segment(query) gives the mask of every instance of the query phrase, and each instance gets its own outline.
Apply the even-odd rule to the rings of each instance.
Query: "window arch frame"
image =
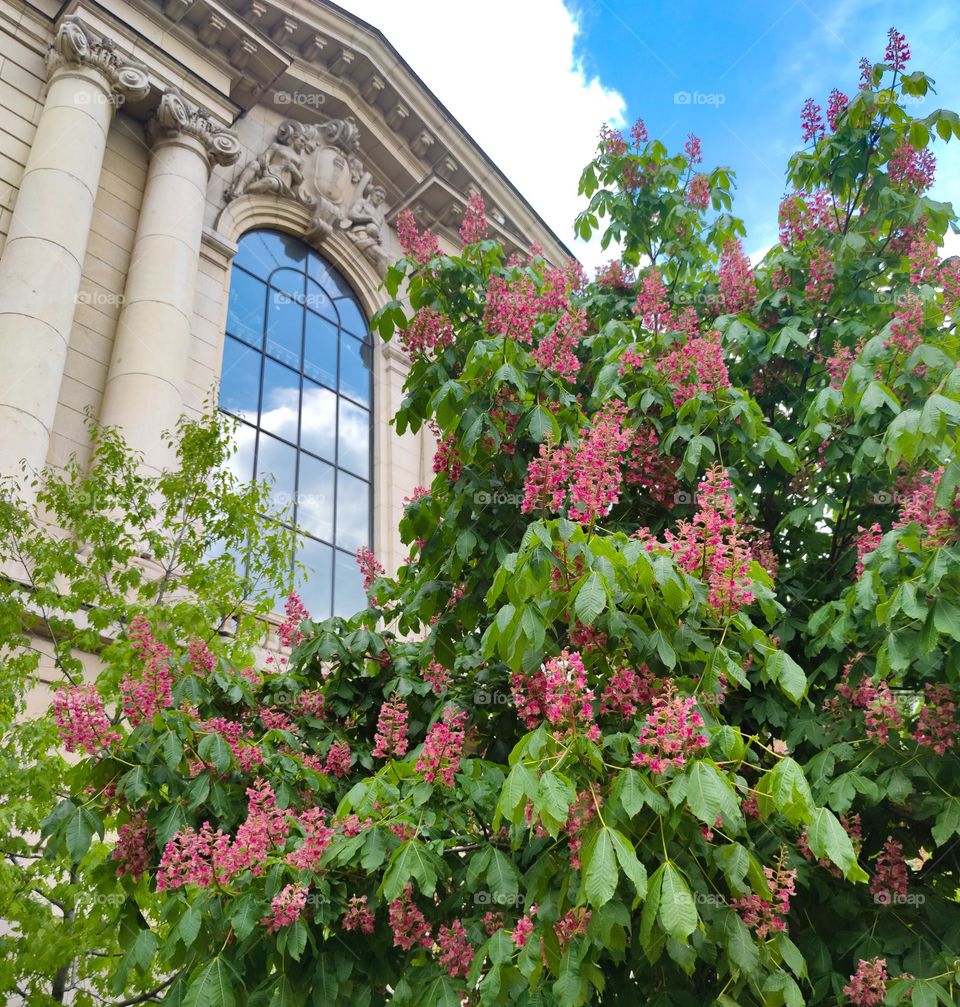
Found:
[[[220,364],[218,407],[252,433],[253,448],[248,457],[250,478],[262,477],[261,453],[265,436],[293,451],[293,493],[289,518],[284,524],[297,530],[298,544],[291,556],[291,574],[300,587],[295,561],[303,561],[309,542],[328,550],[328,569],[314,568],[306,583],[328,578],[320,597],[328,605],[326,611],[313,611],[314,616],[350,615],[367,603],[364,594],[356,589],[361,579],[355,560],[357,547],[373,547],[375,519],[375,453],[376,403],[374,342],[368,312],[355,285],[346,277],[336,263],[298,235],[267,223],[245,230],[238,240],[237,251],[228,269],[227,307]],[[300,522],[303,495],[302,468],[305,457],[331,470],[330,537]],[[267,385],[267,370],[271,364],[296,378],[297,401],[295,431],[291,434],[263,424],[267,394],[275,389]],[[255,358],[255,408],[237,407],[225,401],[224,381],[231,346]],[[303,427],[309,389],[331,394],[333,411],[332,454],[325,454],[314,445],[305,446]],[[343,543],[340,512],[349,510],[349,503],[341,500],[342,475],[366,484],[366,520],[362,542]],[[238,271],[263,288],[258,328],[242,330],[235,324],[234,307]],[[271,316],[278,294],[299,304],[299,337],[284,354],[281,342],[271,345]],[[342,458],[341,425],[345,408],[363,412],[365,463],[364,473]],[[319,369],[309,370],[307,343],[311,315],[333,331],[336,355],[324,377]],[[256,271],[244,257],[244,244],[259,235],[278,242],[284,252]],[[344,345],[358,345],[354,360],[366,373],[364,391],[358,395],[357,386],[344,386]],[[352,586],[343,590],[353,600],[349,606],[338,608],[338,575],[348,571]],[[290,285],[273,281],[284,272],[298,274],[300,287],[297,293],[283,288]],[[319,308],[311,305],[311,291],[315,287],[322,295]],[[352,307],[352,316],[345,321],[342,310],[344,302]],[[300,257],[287,253],[295,247]]]

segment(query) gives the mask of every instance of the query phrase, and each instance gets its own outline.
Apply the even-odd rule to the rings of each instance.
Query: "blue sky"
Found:
[[[571,4],[581,28],[574,47],[588,78],[595,76],[624,97],[626,122],[642,116],[651,132],[677,150],[690,130],[702,137],[706,164],[725,164],[736,170],[737,182],[734,209],[747,222],[749,251],[756,251],[776,241],[776,210],[783,191],[786,160],[800,141],[799,111],[807,95],[822,103],[834,85],[849,94],[857,89],[859,57],[882,60],[888,27],[895,25],[906,34],[912,50],[911,69],[922,69],[935,79],[938,94],[915,106],[914,115],[925,115],[937,107],[960,108],[960,4],[917,0],[910,4],[863,0],[839,0],[835,3],[794,0],[743,0],[724,4],[694,0],[682,3],[623,0],[574,0]],[[960,210],[960,141],[935,146],[939,170],[935,198],[953,201]]]

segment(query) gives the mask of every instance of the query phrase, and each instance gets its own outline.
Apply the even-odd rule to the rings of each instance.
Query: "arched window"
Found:
[[[310,569],[306,583],[299,585],[308,608],[315,617],[352,614],[367,604],[355,555],[358,548],[371,542],[372,352],[369,329],[356,297],[341,275],[306,244],[280,232],[260,230],[243,235],[233,264],[220,391],[220,407],[240,420],[238,452],[234,460],[238,476],[245,479],[273,476],[276,503],[288,510],[292,522],[304,536],[296,557]]]

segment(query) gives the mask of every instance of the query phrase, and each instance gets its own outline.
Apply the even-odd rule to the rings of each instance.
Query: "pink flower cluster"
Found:
[[[437,942],[439,949],[438,964],[453,978],[464,977],[468,975],[474,956],[474,950],[461,920],[454,920],[450,926],[441,925],[438,932]]]
[[[860,814],[854,814],[850,816],[840,815],[840,823],[850,838],[854,849],[854,853],[858,858],[862,845],[862,828]],[[809,830],[806,826],[797,842],[797,847],[805,859],[811,862],[814,858],[809,846],[808,835]],[[843,877],[840,869],[829,860],[821,857],[818,862],[819,866],[838,878]]]
[[[591,429],[581,431],[579,443],[572,461],[569,486],[570,502],[568,517],[584,525],[592,524],[598,518],[606,515],[619,498],[622,479],[620,468],[620,459],[628,447],[628,438],[623,428],[623,421],[626,410],[622,403],[615,400],[606,404],[594,417]]]
[[[825,368],[830,379],[830,387],[836,389],[842,388],[851,367],[859,358],[865,344],[863,338],[852,348],[837,344],[834,348],[833,354],[824,361]]]
[[[881,1007],[885,1002],[888,977],[885,959],[876,958],[869,960],[859,959],[857,970],[850,977],[848,985],[843,987],[843,993],[855,1007]]]
[[[676,494],[681,490],[681,485],[676,476],[677,460],[659,453],[659,437],[651,422],[627,432],[629,447],[624,462],[625,469],[624,476],[627,483],[637,487],[654,501],[666,508],[672,508]]]
[[[84,686],[60,687],[53,697],[51,708],[55,724],[68,752],[84,751],[90,755],[95,755],[122,738],[112,726],[105,712],[102,701],[94,684]]]
[[[290,925],[299,919],[306,905],[307,889],[295,884],[289,884],[272,899],[270,912],[267,916],[260,920],[260,924],[266,928],[270,933],[275,933],[284,927]]]
[[[573,939],[586,933],[592,917],[592,911],[584,906],[570,908],[554,925],[554,931],[560,946],[561,952],[568,946]]]
[[[917,235],[911,243],[908,254],[910,269],[910,283],[917,285],[925,283],[936,285],[941,279],[936,243]]]
[[[753,893],[733,900],[731,904],[747,926],[754,930],[758,937],[763,941],[772,932],[786,932],[787,928],[785,917],[789,914],[791,897],[795,894],[796,869],[784,869],[781,861],[776,871],[769,867],[764,867],[764,871],[771,894],[770,902]]]
[[[257,766],[263,764],[263,755],[257,746],[245,743],[253,737],[253,733],[239,722],[220,717],[215,717],[198,723],[198,729],[204,733],[213,734],[219,734],[226,742],[234,758],[243,772],[249,773]]]
[[[810,257],[808,278],[805,289],[805,293],[808,300],[812,305],[822,306],[828,304],[834,285],[835,266],[829,252],[824,246],[817,246]]]
[[[401,758],[406,754],[408,747],[407,731],[408,717],[407,703],[395,692],[389,700],[383,703],[380,709],[374,747],[372,754],[374,758]]]
[[[451,482],[456,482],[462,474],[463,466],[456,445],[456,439],[453,433],[441,438],[439,429],[434,422],[430,421],[428,427],[438,440],[438,444],[434,455],[432,467],[435,474],[445,473]]]
[[[140,677],[136,678],[126,674],[120,681],[120,690],[123,710],[132,725],[136,726],[153,718],[156,713],[173,705],[172,688],[172,671],[169,663],[170,650],[156,638],[146,616],[138,615],[131,622],[128,632],[138,658],[143,665]]]
[[[936,167],[936,159],[928,149],[918,151],[906,139],[893,151],[888,164],[888,172],[891,183],[898,187],[902,187],[917,194],[921,194],[931,187],[935,179]]]
[[[586,832],[591,823],[596,819],[598,812],[598,805],[602,803],[600,796],[595,797],[591,789],[578,792],[576,800],[569,808],[564,830],[569,838],[568,847],[570,858],[570,865],[573,870],[579,870],[581,866],[580,852],[584,842]]]
[[[821,107],[814,102],[812,98],[808,98],[804,103],[801,112],[801,120],[802,140],[805,144],[810,141],[817,142],[824,136],[825,130]]]
[[[297,697],[293,708],[301,715],[317,719],[324,719],[326,712],[326,701],[324,693],[318,689],[302,691]]]
[[[413,888],[411,883],[407,883],[401,896],[389,904],[389,921],[393,934],[393,946],[407,951],[416,946],[430,948],[433,943],[430,927],[423,914],[413,901]]]
[[[612,674],[601,696],[601,714],[613,714],[623,719],[631,719],[643,708],[650,706],[659,681],[651,672],[647,664],[642,664],[638,671],[628,666],[622,666]]]
[[[116,874],[119,878],[128,873],[135,882],[148,870],[154,849],[154,833],[143,814],[137,814],[128,822],[119,827],[117,841],[110,858],[118,862]]]
[[[697,708],[696,698],[679,695],[673,682],[668,681],[664,692],[653,699],[652,710],[646,717],[637,738],[637,744],[642,749],[633,756],[633,765],[649,768],[654,774],[661,774],[672,768],[681,769],[688,759],[694,757],[707,746],[708,742],[701,730],[705,724]]]
[[[676,533],[668,530],[664,536],[676,562],[683,569],[708,584],[708,604],[716,613],[730,615],[753,602],[749,565],[753,557],[749,546],[743,537],[736,518],[734,502],[729,492],[732,484],[720,466],[715,466],[708,471],[698,487],[698,509],[692,521],[679,521]]]
[[[409,326],[399,332],[400,343],[409,356],[414,359],[432,360],[447,346],[453,345],[455,338],[451,321],[446,315],[430,307],[422,307],[414,316]]]
[[[534,325],[541,312],[541,306],[536,287],[531,277],[525,274],[513,280],[500,276],[492,276],[488,284],[483,318],[485,330],[492,335],[498,335],[523,343],[532,343]]]
[[[936,495],[945,469],[941,468],[931,472],[925,469],[900,486],[900,505],[895,528],[903,528],[915,522],[920,527],[926,548],[951,544],[956,538],[958,527],[958,512],[956,495],[950,507],[940,508],[936,502]]]
[[[737,313],[751,310],[757,302],[757,290],[751,266],[740,241],[732,239],[725,244],[720,256],[719,273],[719,287],[722,310],[727,313]]]
[[[215,670],[217,660],[215,655],[210,651],[206,643],[202,640],[191,640],[188,645],[187,664],[191,672],[198,677],[204,677]]]
[[[900,302],[895,310],[888,337],[884,341],[884,348],[893,348],[895,353],[907,356],[922,342],[923,314],[923,304],[915,294],[909,294]]]
[[[809,193],[799,191],[789,194],[782,199],[779,208],[779,241],[784,248],[789,248],[798,243],[805,242],[818,230],[836,231],[838,226],[836,213],[832,196],[828,191],[822,189]]]
[[[461,240],[467,245],[477,243],[485,237],[488,229],[488,223],[485,213],[485,204],[482,196],[478,191],[469,195],[467,202],[467,208],[459,232]]]
[[[931,748],[939,755],[943,755],[956,744],[960,729],[957,717],[957,702],[949,685],[927,683],[924,688],[925,702],[918,716],[913,737],[917,743]]]
[[[582,365],[575,352],[586,334],[588,326],[588,318],[585,311],[578,308],[562,314],[552,328],[531,353],[534,360],[542,370],[570,380],[576,377]]]
[[[375,915],[367,906],[367,896],[353,896],[349,899],[348,907],[343,916],[342,923],[344,930],[351,931],[359,931],[366,934],[374,933],[375,926]]]
[[[539,512],[555,512],[561,510],[566,497],[571,451],[568,446],[561,446],[549,441],[545,441],[540,444],[538,456],[530,461],[524,484],[524,497],[521,506],[522,513]]]
[[[363,580],[364,591],[368,593],[375,580],[384,574],[385,570],[369,547],[363,546],[358,549],[356,555],[356,561],[360,569]]]
[[[437,662],[431,661],[426,668],[421,668],[421,677],[431,685],[433,693],[438,695],[444,691],[448,684],[450,675],[449,671]]]
[[[439,779],[446,787],[453,787],[455,782],[455,774],[459,771],[464,741],[467,716],[466,712],[459,712],[451,705],[444,710],[442,719],[431,726],[425,739],[422,750],[416,765],[416,770],[422,773],[427,782],[432,783]]]
[[[710,196],[711,196],[709,179],[707,175],[701,173],[694,176],[690,181],[687,187],[686,194],[686,201],[689,206],[702,211],[707,209],[710,203]]]
[[[651,267],[644,273],[633,311],[640,319],[644,327],[654,333],[667,331],[672,328],[673,317],[667,295],[667,290],[659,270],[655,267]]]
[[[297,817],[297,823],[303,834],[303,842],[287,856],[286,861],[292,866],[300,870],[317,870],[322,856],[334,838],[334,830],[327,822],[326,811],[318,807],[309,807]]]
[[[534,902],[531,906],[527,914],[521,917],[516,923],[513,934],[513,942],[516,947],[523,948],[527,941],[533,930],[533,917],[536,915],[538,907]]]
[[[831,132],[835,132],[841,117],[848,107],[849,101],[848,97],[842,92],[835,88],[830,93],[827,106],[827,121]]]
[[[303,621],[310,619],[310,614],[304,606],[301,598],[297,592],[292,592],[285,602],[285,617],[279,628],[278,633],[281,645],[288,647],[295,647],[303,640],[303,635],[299,628]]]
[[[348,775],[352,762],[352,756],[350,747],[348,742],[344,740],[333,741],[328,750],[325,765],[325,772],[329,775],[339,778]]]
[[[684,150],[688,160],[689,165],[693,165],[701,163],[703,159],[702,152],[701,139],[692,133],[688,133],[684,146]]]
[[[401,247],[405,254],[413,259],[418,265],[423,266],[427,265],[431,259],[440,254],[440,250],[437,238],[427,229],[420,234],[417,228],[415,218],[409,210],[404,210],[397,217],[396,228]]]
[[[617,292],[626,292],[633,288],[636,283],[636,278],[631,267],[624,268],[620,260],[612,259],[605,266],[597,267],[595,281],[599,285]]]
[[[731,387],[727,368],[723,356],[719,333],[711,332],[708,336],[692,338],[676,345],[656,363],[656,370],[664,375],[673,389],[673,402],[677,408],[694,396],[700,394],[711,396]]]
[[[888,32],[888,41],[885,52],[884,61],[895,71],[903,71],[911,56],[910,48],[904,35],[891,26]]]
[[[849,679],[850,673],[858,658],[856,657],[845,666],[841,680],[836,687],[837,694],[848,700],[853,707],[865,711],[866,737],[885,745],[888,741],[890,733],[900,731],[903,726],[903,720],[889,686],[885,680],[876,683],[867,675],[863,676],[855,687],[850,686]]]
[[[904,900],[908,893],[908,883],[907,866],[903,856],[902,844],[888,837],[877,859],[874,874],[870,888],[876,903],[887,904]]]

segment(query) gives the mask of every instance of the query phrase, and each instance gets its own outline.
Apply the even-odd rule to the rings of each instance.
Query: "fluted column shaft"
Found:
[[[119,100],[145,97],[150,87],[145,69],[118,56],[111,43],[96,37],[77,21],[66,18],[48,55],[48,86],[34,141],[29,153],[0,263],[0,475],[18,475],[22,458],[35,471],[45,465],[65,363],[109,126]]]
[[[143,199],[100,416],[102,424],[119,427],[130,446],[143,453],[147,466],[157,470],[172,461],[161,431],[173,428],[183,411],[190,350],[195,287],[200,255],[206,189],[212,163],[231,164],[239,157],[240,148],[236,138],[171,90],[164,95],[157,113],[148,125],[151,153]]]

